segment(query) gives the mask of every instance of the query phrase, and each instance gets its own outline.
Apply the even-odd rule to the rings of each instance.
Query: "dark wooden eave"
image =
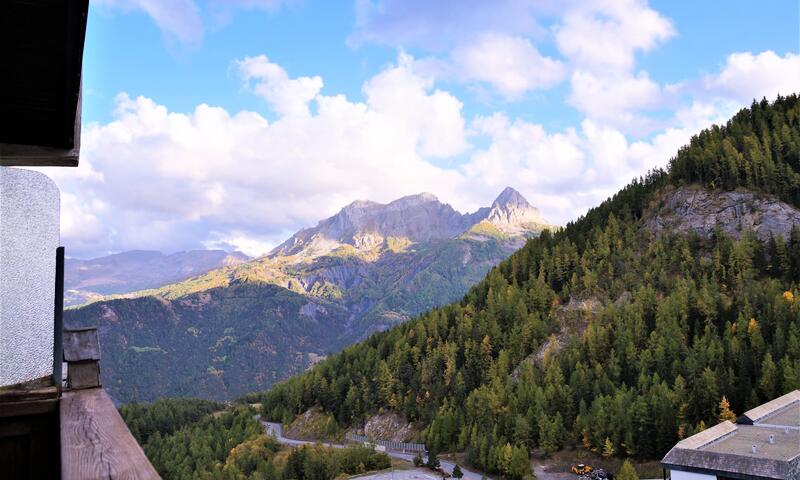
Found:
[[[77,166],[80,146],[81,73],[89,0],[1,0],[0,5],[0,166]]]

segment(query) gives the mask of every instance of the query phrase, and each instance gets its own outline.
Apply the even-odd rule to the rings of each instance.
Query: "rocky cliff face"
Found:
[[[745,231],[753,231],[762,241],[772,236],[788,238],[793,226],[800,225],[800,210],[793,207],[768,195],[745,190],[722,192],[715,192],[693,187],[681,187],[662,194],[660,204],[645,219],[646,226],[655,232],[663,231],[684,233],[693,231],[702,236],[710,236],[718,228],[728,235],[737,238]]]

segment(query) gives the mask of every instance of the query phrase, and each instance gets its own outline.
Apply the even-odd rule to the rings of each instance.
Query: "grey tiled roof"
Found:
[[[747,479],[762,479],[795,480],[800,479],[800,390],[790,393],[747,412],[735,424],[728,421],[723,422],[678,443],[662,460],[662,466],[673,470],[702,471],[717,475],[725,475]]]

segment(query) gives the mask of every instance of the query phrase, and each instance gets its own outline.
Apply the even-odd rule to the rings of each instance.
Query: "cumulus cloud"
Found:
[[[501,95],[510,100],[516,99],[533,90],[550,88],[559,83],[565,77],[566,71],[565,66],[559,61],[541,54],[527,38],[494,33],[486,33],[478,37],[475,41],[459,47],[453,53],[453,61],[462,79],[485,82]]]
[[[403,46],[416,46],[434,52],[434,56],[422,61],[439,78],[477,84],[479,92],[484,85],[508,101],[522,100],[529,91],[551,89],[566,78],[571,78],[570,104],[586,115],[624,129],[642,128],[643,116],[638,112],[654,108],[662,99],[662,88],[644,71],[635,71],[636,54],[650,51],[676,34],[671,21],[649,6],[647,0],[573,0],[537,2],[514,0],[499,2],[478,2],[465,8],[461,3],[423,2],[410,8],[403,2],[382,0],[377,2],[365,1],[357,3],[359,15],[354,37],[361,41]],[[540,48],[554,45],[561,58],[540,54]],[[442,57],[440,50],[449,52]]]
[[[502,113],[476,118],[471,127],[489,140],[487,147],[475,151],[470,160],[462,169],[470,189],[485,196],[505,185],[517,185],[549,218],[563,223],[579,216],[617,191],[631,180],[656,167],[666,167],[670,158],[700,130],[713,124],[726,121],[736,110],[736,104],[731,102],[703,103],[698,102],[677,111],[671,121],[671,126],[646,140],[631,141],[623,132],[606,123],[588,119],[583,120],[577,128],[569,128],[561,132],[548,132],[540,125],[519,119],[512,119]]]
[[[323,80],[318,76],[292,79],[284,69],[271,61],[264,55],[249,57],[235,62],[236,67],[246,84],[252,91],[266,100],[277,114],[284,115],[308,114],[308,103],[315,98],[323,86]]]
[[[703,85],[706,90],[718,96],[723,96],[747,103],[754,99],[759,99],[763,97],[772,98],[779,93],[785,95],[800,91],[800,55],[790,52],[781,57],[771,50],[755,54],[748,52],[740,52],[729,55],[722,69],[718,74],[704,76]]]
[[[560,51],[578,69],[596,72],[621,71],[628,71],[634,67],[634,54],[638,51],[647,52],[676,33],[671,22],[656,11],[649,7],[646,0],[592,0],[581,3],[566,11],[560,23],[555,27],[557,44]]]
[[[152,99],[119,94],[113,122],[89,125],[84,129],[81,167],[52,175],[64,192],[64,236],[75,256],[138,248],[179,249],[213,245],[230,245],[250,253],[283,240],[287,232],[311,225],[358,197],[385,201],[427,189],[451,199],[464,180],[459,172],[438,167],[426,159],[460,154],[468,148],[460,102],[448,93],[433,89],[430,80],[419,77],[411,70],[412,59],[401,57],[397,64],[388,67],[364,84],[366,102],[353,102],[342,96],[314,95],[315,112],[298,113],[297,107],[309,95],[299,95],[295,89],[264,87],[271,105],[276,105],[277,119],[272,122],[256,112],[229,113],[224,109],[201,104],[189,113],[172,112]],[[261,82],[295,85],[282,68],[256,56],[256,61],[238,63],[255,67],[245,71],[253,75],[254,86]]]
[[[641,134],[653,128],[652,123],[640,112],[660,106],[665,101],[661,86],[650,78],[646,70],[635,73],[635,53],[649,51],[676,34],[671,22],[649,6],[645,0],[594,0],[582,3],[568,10],[554,29],[556,42],[559,50],[566,58],[572,70],[568,102],[589,118],[607,123],[628,132]]]
[[[76,169],[45,170],[61,186],[63,237],[73,256],[87,256],[136,248],[171,250],[208,247],[238,248],[253,256],[264,252],[299,228],[313,225],[355,199],[388,201],[404,195],[430,190],[463,212],[488,204],[507,184],[519,189],[552,220],[563,223],[579,215],[652,167],[665,166],[669,158],[699,130],[728,118],[759,90],[772,99],[782,84],[763,84],[757,77],[771,76],[798,59],[793,53],[781,58],[769,53],[732,55],[720,72],[695,81],[702,92],[676,108],[657,134],[635,141],[604,112],[618,116],[643,105],[655,108],[660,87],[642,72],[629,83],[621,76],[617,90],[596,82],[589,72],[573,72],[571,83],[585,94],[570,99],[588,112],[586,118],[573,128],[550,132],[539,124],[498,112],[465,120],[461,100],[438,87],[411,56],[401,53],[396,60],[362,84],[363,101],[323,93],[321,77],[294,77],[263,55],[234,61],[235,73],[275,111],[274,120],[252,111],[231,112],[201,103],[191,112],[174,112],[152,99],[119,94],[112,122],[84,126],[81,166]],[[671,86],[669,94],[679,98],[691,91],[686,85]],[[590,110],[592,97],[600,110]],[[758,69],[743,67],[751,63],[762,66]]]
[[[589,118],[600,121],[631,131],[647,128],[649,122],[638,113],[643,110],[655,108],[661,105],[663,101],[662,90],[660,85],[651,79],[647,73],[643,71],[636,75],[625,73],[606,75],[598,75],[585,71],[575,71],[571,77],[571,92],[568,99],[569,103],[585,114]]]

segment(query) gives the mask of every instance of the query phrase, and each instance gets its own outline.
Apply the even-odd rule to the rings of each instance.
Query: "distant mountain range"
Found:
[[[464,215],[428,193],[404,197],[387,204],[358,200],[311,228],[302,229],[267,255],[246,262],[217,255],[216,261],[228,263],[188,279],[160,287],[105,298],[84,307],[66,311],[67,325],[99,325],[103,352],[103,382],[117,401],[147,401],[163,396],[198,396],[223,400],[266,387],[305,368],[332,352],[431,308],[458,299],[491,268],[551,224],[513,188],[506,188],[490,206]]]
[[[71,306],[98,299],[105,295],[127,293],[144,289],[155,288],[195,276],[216,268],[234,265],[250,260],[248,256],[240,252],[229,253],[222,250],[196,250],[166,255],[157,251],[135,250],[86,260],[67,258],[65,262],[65,306]]]

